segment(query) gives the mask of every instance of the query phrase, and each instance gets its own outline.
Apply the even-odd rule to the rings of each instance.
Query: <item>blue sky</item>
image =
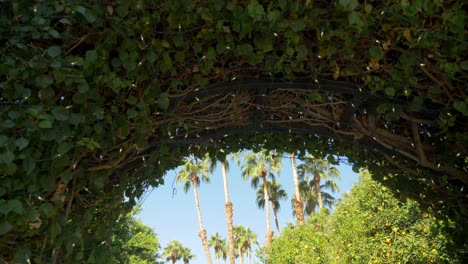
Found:
[[[178,170],[167,171],[165,178],[165,184],[154,189],[144,197],[142,212],[135,217],[142,219],[143,223],[154,228],[160,241],[162,249],[170,240],[176,240],[192,250],[196,257],[191,263],[206,263],[203,249],[200,238],[198,237],[199,227],[195,205],[194,197],[192,188],[185,194],[181,184],[176,184],[175,179]],[[256,192],[249,183],[242,180],[240,168],[232,161],[228,174],[228,180],[230,195],[234,210],[234,225],[243,225],[252,229],[258,236],[259,245],[263,245],[266,230],[265,225],[265,211],[256,206]],[[210,177],[210,183],[201,183],[199,190],[200,205],[204,224],[208,238],[217,232],[227,238],[227,227],[224,208],[225,202],[222,176],[220,165]],[[288,194],[288,198],[281,202],[281,208],[278,214],[279,225],[282,230],[289,222],[296,223],[292,215],[292,210],[290,201],[294,193],[291,165],[290,158],[283,158],[283,167],[277,180]],[[339,182],[340,192],[334,196],[338,198],[351,189],[353,183],[358,182],[358,176],[348,165],[342,164],[338,167],[341,177]],[[271,227],[275,232],[273,213],[271,213]],[[213,264],[215,263],[214,254],[212,249]],[[297,160],[298,165],[302,162]],[[255,256],[255,247],[253,252]]]

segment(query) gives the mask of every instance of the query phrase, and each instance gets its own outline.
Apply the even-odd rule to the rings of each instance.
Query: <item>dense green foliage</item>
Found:
[[[466,198],[468,99],[466,93],[468,64],[464,25],[465,13],[462,1],[366,1],[360,4],[357,0],[313,1],[307,5],[299,1],[281,1],[261,4],[256,0],[240,2],[175,0],[164,1],[142,0],[133,1],[55,0],[46,1],[2,0],[0,4],[0,166],[0,259],[6,261],[44,263],[102,263],[109,258],[113,226],[119,216],[128,213],[147,187],[161,185],[163,172],[177,166],[190,151],[200,156],[207,152],[223,160],[228,152],[244,148],[260,148],[309,151],[317,157],[324,157],[327,153],[347,156],[357,167],[368,166],[382,180],[386,170],[397,172],[384,183],[393,189],[417,198],[456,218],[460,234],[467,219]],[[320,135],[264,131],[225,135],[223,129],[202,144],[198,140],[213,127],[240,126],[252,116],[230,117],[231,112],[223,116],[216,115],[224,110],[250,109],[241,102],[230,107],[210,108],[207,113],[197,103],[176,102],[185,95],[242,75],[277,77],[287,80],[303,77],[333,79],[360,84],[359,92],[380,99],[358,105],[353,125],[365,131],[349,136],[347,131],[336,132],[335,123],[320,123],[336,140]],[[330,92],[309,92],[305,97],[313,105],[327,104]],[[292,101],[286,109],[303,111]],[[357,141],[371,146],[366,150],[356,145]],[[339,100],[350,101],[350,96],[337,95]],[[209,106],[226,100],[206,101]],[[273,100],[273,105],[280,103],[283,98]],[[373,131],[368,124],[378,125]]]
[[[368,173],[363,171],[359,184],[337,204],[336,211],[331,213],[327,212],[313,215],[304,226],[291,226],[285,229],[281,236],[275,240],[271,246],[266,263],[411,263],[462,263],[459,257],[463,255],[454,248],[453,239],[454,223],[447,219],[440,220],[434,217],[433,213],[421,210],[416,202],[410,200],[403,202],[395,198],[388,188],[370,179]]]
[[[152,228],[143,224],[140,219],[135,219],[134,216],[142,209],[138,206],[126,215],[121,215],[118,220],[114,229],[111,247],[112,249],[112,258],[110,263],[131,264],[158,264],[160,244],[158,239]]]

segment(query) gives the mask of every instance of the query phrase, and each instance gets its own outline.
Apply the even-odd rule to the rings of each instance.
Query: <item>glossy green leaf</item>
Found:
[[[7,143],[7,142],[9,138],[7,136],[3,135],[0,134],[0,147]]]
[[[33,158],[29,156],[27,158],[23,160],[23,167],[27,174],[29,174],[34,171],[34,170],[36,167],[36,160]]]
[[[169,108],[169,102],[170,104],[169,97],[168,99],[167,93],[161,93],[157,101],[158,106],[163,110],[167,110],[168,106]]]
[[[361,18],[359,13],[355,11],[353,11],[349,13],[348,18],[348,23],[358,29],[358,30],[362,28],[363,22]]]
[[[460,101],[456,101],[454,104],[454,108],[460,112],[465,116],[468,116],[468,108],[467,104],[464,103],[466,102]]]
[[[13,225],[10,223],[5,221],[1,221],[3,222],[0,222],[0,236],[4,235],[11,231],[13,229]]]
[[[62,106],[57,106],[52,109],[52,113],[55,119],[61,121],[69,120],[68,119],[70,114],[67,108]]]
[[[6,215],[11,212],[18,214],[21,214],[23,211],[23,205],[20,200],[12,199],[14,200],[9,200],[5,202],[7,203],[1,204],[0,205],[0,213],[4,215]]]
[[[8,151],[0,152],[0,164],[2,163],[7,164],[12,163],[15,158],[15,156],[13,152],[6,150]]]
[[[35,83],[38,87],[43,88],[49,87],[53,82],[53,79],[48,75],[41,75],[35,78]]]
[[[62,51],[61,48],[62,47],[56,46],[52,46],[47,49],[47,53],[50,57],[54,58],[60,55]]]
[[[249,14],[254,20],[255,21],[259,21],[265,13],[263,6],[259,4],[257,0],[253,0],[247,5],[247,9]]]
[[[1,127],[6,128],[12,128],[16,126],[15,122],[11,121],[13,120],[8,119],[6,120],[1,123]]]
[[[355,9],[359,4],[357,0],[339,0],[339,4],[347,11],[351,11]]]
[[[15,143],[19,150],[21,150],[28,146],[29,145],[29,141],[26,138],[22,137],[20,138],[18,138]]]
[[[45,119],[44,120],[40,120],[38,124],[38,127],[41,128],[52,128],[52,124],[49,120]]]
[[[375,58],[380,59],[383,55],[383,51],[381,47],[377,46],[372,46],[369,50],[369,56],[370,54],[371,58]]]

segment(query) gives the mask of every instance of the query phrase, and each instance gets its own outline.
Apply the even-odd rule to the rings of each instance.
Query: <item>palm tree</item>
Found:
[[[244,248],[243,248],[245,240],[245,229],[243,226],[239,225],[235,225],[233,228],[234,233],[235,245],[237,249],[238,252],[237,253],[240,258],[240,263],[243,264],[244,262]]]
[[[225,197],[226,202],[225,207],[226,218],[228,231],[229,250],[230,262],[235,264],[235,248],[234,244],[233,225],[233,205],[230,199],[229,194],[227,172],[229,169],[229,162],[225,159],[220,161],[223,178],[223,181]],[[213,172],[216,166],[216,161],[210,161],[210,172]],[[237,163],[240,163],[238,154],[235,153],[231,155]]]
[[[172,261],[172,264],[175,264],[178,259],[179,261],[182,257],[183,249],[184,248],[182,244],[175,240],[171,241],[170,241],[163,250],[163,255],[166,259],[168,261]]]
[[[332,179],[339,179],[339,171],[334,167],[330,166],[329,162],[321,159],[317,159],[311,155],[307,155],[304,160],[304,163],[298,166],[298,170],[299,178],[306,181],[307,186],[311,187],[315,191],[318,205],[320,210],[323,208],[324,198],[327,198],[328,198],[327,202],[329,202],[331,195],[328,194],[324,197],[322,188],[327,188],[334,192],[338,190],[338,186]],[[306,177],[309,175],[313,176],[313,180],[306,180]],[[320,184],[322,180],[326,180],[324,184]]]
[[[269,194],[266,182],[267,182],[267,176],[274,177],[274,173],[278,173],[282,165],[281,160],[274,152],[270,153],[265,150],[263,150],[257,153],[250,152],[244,157],[245,161],[244,165],[242,167],[242,174],[244,181],[250,179],[252,187],[256,189],[259,185],[260,178],[263,184],[264,200],[264,206],[266,214],[266,233],[265,246],[268,248],[272,240],[273,234],[271,230],[270,223]]]
[[[210,160],[206,158],[202,160],[196,158],[192,155],[187,158],[185,163],[182,168],[179,172],[177,176],[177,183],[184,183],[184,191],[186,194],[192,185],[193,187],[196,208],[200,227],[199,237],[201,238],[208,264],[212,263],[210,252],[206,235],[206,230],[204,229],[198,193],[198,187],[200,183],[200,177],[197,177],[199,173],[202,181],[209,182],[209,175],[208,164]]]
[[[280,209],[280,200],[284,200],[287,199],[287,195],[284,189],[282,189],[280,183],[276,182],[277,181],[273,181],[271,182],[267,182],[269,197],[269,199],[272,205],[273,214],[274,214],[275,223],[278,234],[280,233],[280,230],[278,220],[277,213]],[[260,189],[257,192],[257,204],[259,208],[263,209],[265,204],[263,192],[262,188],[258,188]]]
[[[183,247],[181,253],[181,257],[184,263],[185,264],[189,264],[189,261],[195,258],[196,256],[193,254],[192,253],[190,249],[186,247]]]
[[[211,247],[214,249],[216,261],[217,263],[218,264],[221,262],[219,261],[223,254],[223,249],[225,248],[226,244],[226,240],[217,233],[213,234],[208,242],[210,247]]]
[[[300,225],[304,225],[305,222],[302,201],[299,189],[299,182],[298,178],[296,162],[295,157],[295,153],[291,153],[290,156],[293,174],[293,180],[294,184],[295,194],[293,198],[293,207],[295,211],[295,214]]]
[[[222,256],[224,263],[225,264],[227,263],[227,258],[229,251],[229,249],[227,243],[224,243],[222,246],[221,250]],[[234,261],[235,259],[235,254],[234,256]],[[233,247],[234,249],[234,245],[233,243]],[[232,262],[230,263],[234,263],[236,262]]]
[[[257,238],[257,234],[254,233],[250,228],[246,228],[244,231],[243,235],[244,239],[244,246],[243,244],[244,251],[247,255],[248,259],[248,263],[251,264],[251,257],[252,245],[254,244],[258,244]]]
[[[238,255],[240,258],[240,263],[243,264],[244,262],[244,255],[246,254],[248,258],[249,263],[251,263],[251,257],[252,245],[254,244],[258,244],[257,238],[257,234],[256,234],[249,228],[245,228],[244,226],[240,225],[236,225],[235,227],[234,225],[235,243],[238,251]]]

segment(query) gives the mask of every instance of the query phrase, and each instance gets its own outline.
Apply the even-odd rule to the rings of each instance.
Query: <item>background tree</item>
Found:
[[[269,181],[267,182],[269,197],[272,207],[273,215],[274,213],[275,224],[278,234],[280,233],[280,230],[279,226],[277,213],[280,209],[281,208],[280,201],[283,200],[287,199],[287,194],[285,190],[281,188],[281,184],[273,180],[274,181]],[[264,209],[265,202],[264,200],[263,185],[258,189],[257,194],[257,206],[262,209]]]
[[[228,236],[229,254],[231,263],[235,263],[235,248],[234,244],[233,223],[233,204],[229,197],[228,179],[227,172],[229,169],[229,163],[225,155],[221,155],[224,160],[220,160],[223,179],[223,184],[226,204],[225,205],[226,220],[227,222]],[[212,159],[210,163],[210,171],[213,172],[215,168],[217,163],[216,159]],[[239,154],[234,153],[230,156],[239,164],[240,160]]]
[[[297,172],[297,168],[295,156],[295,153],[291,153],[290,155],[292,171],[294,186],[294,196],[292,200],[292,205],[294,209],[294,213],[293,213],[297,218],[297,220],[300,225],[304,225],[305,221],[304,216],[304,210],[300,192],[299,189],[299,180]]]
[[[244,157],[244,163],[242,166],[242,174],[244,181],[250,180],[252,187],[256,189],[259,185],[260,179],[263,183],[264,205],[266,215],[266,231],[265,246],[267,247],[271,242],[273,235],[270,225],[269,195],[267,185],[267,177],[274,177],[274,173],[278,173],[282,165],[281,160],[274,152],[270,152],[265,150],[262,150],[256,153],[252,152],[247,153]]]
[[[183,247],[181,251],[181,259],[183,260],[184,264],[189,264],[190,260],[196,259],[194,258],[197,257],[193,254],[192,253],[190,249],[186,247]]]
[[[249,228],[247,228],[241,225],[235,225],[234,228],[235,239],[236,245],[241,263],[244,263],[244,256],[246,253],[248,260],[248,262],[251,263],[251,255],[252,247],[254,244],[258,244],[257,238],[257,234],[256,234]]]
[[[244,262],[245,247],[244,247],[246,239],[247,239],[246,236],[245,227],[240,225],[235,225],[234,228],[234,233],[235,245],[237,250],[237,254],[240,259],[240,263],[243,264]]]
[[[200,182],[200,177],[197,175],[200,175],[202,181],[209,182],[209,165],[210,159],[206,158],[202,160],[201,159],[197,159],[193,156],[189,156],[186,160],[184,165],[180,170],[177,176],[177,183],[184,183],[184,192],[188,192],[191,186],[193,186],[194,198],[200,227],[199,236],[201,238],[207,260],[207,263],[211,264],[212,262],[208,243],[206,234],[206,230],[204,228],[201,211],[199,200],[198,189]]]
[[[210,248],[211,246],[214,250],[215,255],[217,264],[221,263],[220,262],[220,258],[223,257],[223,250],[225,249],[226,245],[226,239],[225,239],[220,235],[216,232],[215,234],[211,236],[209,241],[208,241]]]
[[[455,228],[454,222],[446,218],[441,219],[436,218],[435,212],[421,210],[419,204],[412,200],[403,201],[396,199],[389,189],[372,180],[367,171],[360,171],[361,178],[359,183],[337,203],[336,211],[329,215],[326,210],[310,217],[306,225],[297,227],[290,226],[284,230],[279,238],[275,239],[266,255],[268,263],[390,263],[464,263],[461,257],[462,253],[455,250],[455,238],[452,233]]]
[[[303,163],[298,166],[298,174],[301,180],[305,179],[307,175],[313,176],[313,187],[317,195],[317,200],[319,209],[323,209],[323,202],[324,200],[322,194],[322,180],[327,180],[324,185],[331,189],[330,190],[334,192],[338,188],[336,183],[331,180],[335,179],[339,179],[339,173],[338,169],[330,165],[328,161],[323,159],[318,159],[311,155],[307,155],[303,160]],[[328,199],[332,196],[326,195]],[[309,185],[311,182],[306,184]]]
[[[175,261],[182,259],[182,257],[184,253],[184,246],[179,242],[175,240],[171,240],[164,248],[163,252],[163,256],[169,261],[169,260],[174,264],[177,262]]]
[[[136,219],[133,217],[141,211],[141,206],[137,205],[130,213],[120,216],[115,226],[111,245],[113,253],[112,256],[111,263],[148,264],[153,264],[158,263],[160,245],[157,236],[152,228],[143,224],[140,219]]]
[[[301,200],[303,203],[304,213],[308,216],[314,213],[319,204],[318,202],[318,198],[315,181],[308,176],[301,180],[299,187],[301,196]],[[325,183],[320,185],[321,196],[322,198],[322,202],[325,207],[331,207],[335,201],[335,199],[331,193],[327,192],[328,189],[332,192],[336,192],[339,191],[337,183],[329,178]],[[294,200],[291,200],[291,204],[293,207]],[[293,210],[293,215],[295,215],[295,210]]]

